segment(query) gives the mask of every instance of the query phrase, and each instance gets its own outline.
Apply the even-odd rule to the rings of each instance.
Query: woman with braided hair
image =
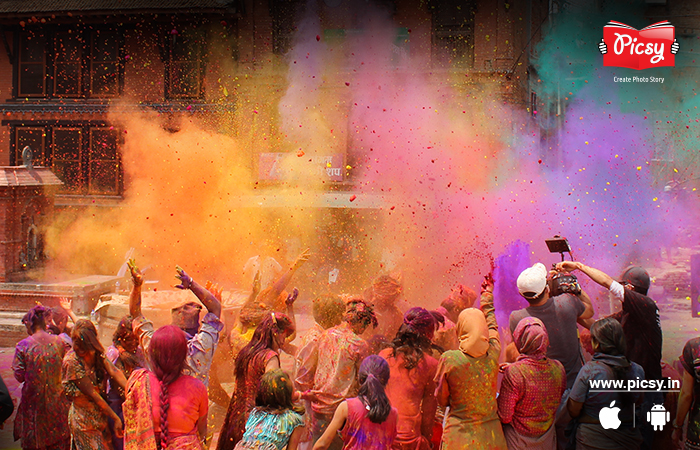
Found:
[[[256,329],[250,342],[237,355],[235,363],[235,371],[236,387],[228,407],[225,421],[221,431],[217,446],[217,450],[232,450],[243,436],[247,419],[254,407],[259,384],[262,377],[268,371],[280,368],[279,352],[289,336],[294,333],[295,327],[290,317],[284,314],[271,312],[264,317]]]
[[[21,439],[22,449],[43,449],[66,450],[70,447],[70,436],[68,428],[68,410],[69,404],[63,394],[61,383],[61,366],[66,349],[62,340],[57,336],[49,335],[46,330],[51,310],[38,304],[28,312],[26,318],[26,326],[31,335],[17,344],[12,366],[16,380],[23,384],[21,398],[14,424],[14,440]]]
[[[405,314],[403,322],[390,347],[379,353],[387,361],[391,371],[391,376],[386,388],[387,395],[399,414],[396,438],[392,448],[398,450],[426,450],[430,448],[437,406],[434,378],[437,370],[437,360],[431,356],[432,340],[436,327],[436,321],[432,313],[421,307],[413,307]]]
[[[149,344],[149,356],[153,371],[141,369],[134,371],[130,377],[123,409],[126,424],[124,446],[128,450],[203,450],[202,441],[206,435],[208,404],[207,390],[203,382],[191,376],[183,374],[188,350],[186,334],[179,328],[168,324],[155,331]]]

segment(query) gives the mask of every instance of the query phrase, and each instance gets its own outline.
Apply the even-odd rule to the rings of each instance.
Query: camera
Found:
[[[548,282],[551,296],[556,296],[563,293],[567,293],[578,296],[581,292],[581,288],[577,279],[573,274],[567,273],[556,273]],[[569,253],[572,261],[571,248],[566,238],[556,235],[553,238],[544,240],[551,253],[560,253],[562,262],[564,260],[564,253]],[[552,268],[554,269],[557,265],[553,263]]]
[[[564,293],[568,293],[574,295],[579,295],[581,292],[581,287],[577,279],[574,275],[567,273],[556,273],[548,282],[550,289],[550,296],[556,296]]]

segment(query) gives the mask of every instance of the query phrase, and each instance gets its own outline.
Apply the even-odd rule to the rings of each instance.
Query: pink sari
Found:
[[[160,450],[158,436],[154,429],[153,418],[153,406],[151,395],[149,371],[140,369],[133,372],[128,383],[126,399],[123,405],[124,419],[124,450]],[[197,435],[185,435],[169,436],[167,450],[203,450],[202,444]]]

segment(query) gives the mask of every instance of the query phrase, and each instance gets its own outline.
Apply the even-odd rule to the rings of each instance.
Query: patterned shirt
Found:
[[[563,366],[559,361],[546,358],[538,360],[530,358],[523,358],[505,368],[498,400],[498,413],[502,423],[510,423],[520,435],[531,437],[538,437],[548,431],[553,422],[555,413],[561,401],[561,397],[566,388],[566,374]]]
[[[207,313],[203,319],[198,332],[193,336],[187,335],[188,341],[188,351],[186,360],[187,366],[183,373],[194,377],[198,379],[208,386],[210,370],[214,353],[219,340],[219,333],[223,330],[224,325],[216,315],[212,313]],[[153,323],[141,315],[133,320],[133,331],[138,337],[145,354],[148,354],[148,347],[154,331]]]

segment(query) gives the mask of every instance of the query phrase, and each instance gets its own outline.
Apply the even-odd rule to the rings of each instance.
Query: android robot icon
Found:
[[[650,411],[647,412],[647,418],[648,422],[652,425],[655,431],[661,431],[666,424],[670,421],[670,413],[665,409],[663,405],[658,404],[654,404]]]

